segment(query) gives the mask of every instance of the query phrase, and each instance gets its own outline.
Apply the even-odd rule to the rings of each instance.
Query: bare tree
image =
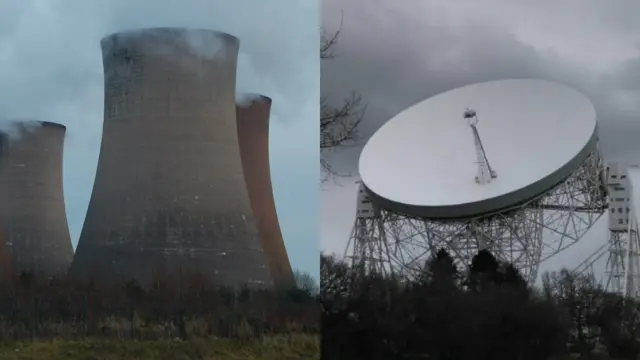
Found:
[[[605,293],[600,287],[593,275],[576,274],[564,269],[557,272],[543,274],[543,291],[546,297],[555,302],[563,315],[565,323],[570,331],[570,350],[586,355],[593,351],[596,345],[598,330],[598,323]]]
[[[297,288],[301,290],[305,291],[312,295],[317,295],[319,292],[319,285],[314,277],[309,273],[301,272],[296,270],[294,273],[294,277]]]
[[[330,105],[325,94],[322,94],[320,101],[320,108],[321,112],[320,123],[320,129],[321,137],[320,141],[321,157],[321,166],[325,175],[322,180],[325,181],[330,177],[339,175],[324,157],[328,151],[331,151],[353,143],[357,138],[357,130],[366,110],[366,105],[362,105],[362,98],[358,95],[352,92],[351,96],[345,99],[340,106]],[[330,60],[335,57],[335,49],[341,29],[342,23],[335,33],[329,34],[323,30],[321,37],[320,59],[324,61]]]

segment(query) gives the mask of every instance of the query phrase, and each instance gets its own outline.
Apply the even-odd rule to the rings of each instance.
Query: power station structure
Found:
[[[615,293],[640,299],[640,239],[639,235],[640,205],[640,168],[636,165],[629,165],[618,162],[609,162],[606,168],[606,183],[609,196],[609,214],[607,220],[607,240],[601,246],[574,269],[574,273],[589,273],[599,280],[605,290]],[[596,276],[595,264],[601,259],[606,259],[603,276]]]
[[[272,101],[269,97],[249,93],[247,102],[239,102],[236,106],[237,130],[244,175],[253,212],[256,219],[261,241],[274,283],[278,288],[292,288],[295,284],[293,273],[289,260],[279,224],[273,193],[270,171],[269,148],[269,133],[270,113]]]
[[[239,40],[231,35],[210,30],[191,30],[176,28],[151,28],[112,34],[101,40],[105,82],[105,112],[101,147],[94,185],[86,217],[70,272],[71,276],[85,279],[93,277],[102,281],[135,279],[142,285],[149,284],[158,273],[182,276],[198,272],[217,285],[271,287],[273,282],[261,243],[246,184],[237,133],[235,104],[236,72]]]
[[[0,288],[12,285],[16,278],[16,274],[14,269],[9,247],[7,245],[0,231]]]
[[[491,251],[499,260],[513,263],[530,283],[535,281],[541,263],[578,242],[607,209],[608,201],[604,164],[599,147],[595,108],[584,95],[564,85],[533,79],[511,79],[470,85],[434,96],[405,110],[383,125],[366,143],[359,160],[360,183],[358,191],[356,220],[344,255],[364,270],[412,277],[423,270],[426,261],[441,248],[447,249],[459,266],[469,266],[472,257],[482,248]]]
[[[33,121],[17,121],[11,123],[9,131],[0,134],[0,198],[1,210],[0,214],[2,238],[7,247],[14,274],[29,273],[42,278],[64,274],[68,270],[73,258],[73,250],[67,221],[63,190],[63,153],[66,127],[57,123]]]

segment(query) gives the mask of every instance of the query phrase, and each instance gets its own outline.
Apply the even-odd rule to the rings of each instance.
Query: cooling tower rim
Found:
[[[47,121],[35,121],[41,123],[42,126],[47,126],[60,128],[64,130],[68,129],[67,128],[66,125],[61,124],[59,123]]]
[[[253,99],[252,100],[251,102],[257,102],[258,98],[259,100],[260,101],[269,104],[273,103],[272,102],[272,98],[268,96],[258,93],[245,92],[241,95],[245,95]]]
[[[187,34],[191,33],[191,34],[200,32],[214,34],[232,43],[239,43],[239,38],[235,36],[225,32],[217,30],[201,28],[177,27],[148,27],[144,28],[132,28],[110,33],[102,37],[100,43],[104,46],[105,42],[120,36],[135,35],[164,31]]]
[[[67,127],[64,125],[59,123],[47,121],[35,120],[14,119],[9,121],[10,124],[14,125],[18,125],[25,124],[23,125],[34,124],[38,124],[42,126],[54,127],[59,128],[65,131]]]

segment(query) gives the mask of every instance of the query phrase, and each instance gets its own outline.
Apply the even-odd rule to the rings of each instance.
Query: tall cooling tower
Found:
[[[11,258],[10,250],[5,241],[4,236],[0,232],[0,291],[2,291],[2,287],[11,284],[15,278],[15,272],[13,266],[13,262]]]
[[[66,127],[57,123],[29,121],[12,123],[11,131],[0,134],[0,194],[2,235],[11,255],[15,273],[30,272],[39,277],[44,277],[64,274],[68,270],[73,258],[73,252],[67,220],[63,192],[63,151]]]
[[[236,105],[238,136],[245,178],[253,212],[256,219],[261,241],[275,285],[282,288],[295,286],[293,274],[280,228],[274,200],[270,173],[269,150],[269,130],[270,110],[272,101],[269,97],[251,95],[251,101]]]
[[[134,279],[144,286],[159,273],[175,276],[198,272],[217,285],[235,285],[273,286],[253,216],[243,174],[237,135],[235,104],[236,69],[239,41],[231,35],[208,30],[190,30],[171,28],[154,28],[113,34],[101,40],[105,81],[105,112],[101,150],[92,194],[70,274],[77,278],[93,277],[97,281]]]

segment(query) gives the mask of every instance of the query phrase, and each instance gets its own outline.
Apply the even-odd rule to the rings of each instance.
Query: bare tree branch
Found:
[[[321,156],[320,163],[322,171],[325,175],[322,180],[323,182],[332,177],[341,176],[346,176],[349,174],[338,174],[324,156],[329,151],[335,150],[355,143],[358,138],[357,132],[359,125],[363,118],[366,110],[366,105],[362,105],[362,98],[353,92],[350,97],[344,100],[341,106],[337,107],[328,103],[327,98],[324,93],[320,100],[320,108],[321,112],[320,123],[320,131],[321,135],[320,144]],[[335,57],[335,49],[342,26],[342,20],[341,18],[340,27],[333,34],[329,34],[323,30],[321,38],[320,55],[320,60],[329,60]]]
[[[331,149],[347,145],[357,139],[357,130],[359,125],[363,118],[366,109],[366,105],[361,105],[362,100],[361,97],[353,93],[350,98],[345,99],[340,107],[333,107],[327,104],[326,98],[321,98],[321,115],[320,124],[321,136],[320,147],[322,150]]]
[[[340,25],[337,31],[330,36],[325,30],[322,31],[321,40],[320,55],[320,59],[329,59],[335,57],[334,49],[338,39],[342,26],[342,16],[341,18]]]

